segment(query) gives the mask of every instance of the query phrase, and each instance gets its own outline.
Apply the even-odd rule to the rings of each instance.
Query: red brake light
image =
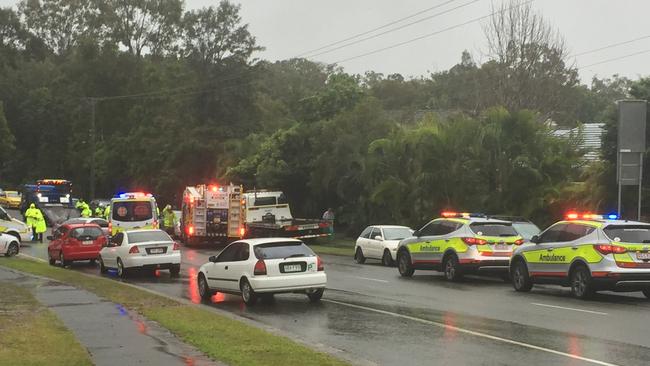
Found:
[[[194,227],[193,225],[189,225],[187,231],[188,235],[192,236],[194,233]]]
[[[318,255],[317,257],[317,271],[324,271],[324,264],[322,260]]]
[[[240,237],[244,237],[245,235],[245,233],[246,231],[244,227],[241,227],[239,230]]]
[[[464,238],[460,238],[464,241],[465,244],[470,245],[484,245],[488,244],[486,240],[472,237],[462,237]]]
[[[321,222],[320,224],[319,222],[319,227],[322,228],[326,228],[330,226],[331,225],[327,222]]]
[[[140,252],[137,246],[134,246],[130,248],[129,253],[130,254],[135,254],[140,253]]]
[[[518,245],[518,246],[523,244],[525,241],[523,239],[519,239],[515,241],[514,244],[514,245]]]
[[[174,242],[173,247],[173,251],[175,251],[180,250],[180,246],[178,242]]]
[[[604,255],[611,254],[622,254],[627,252],[627,249],[624,247],[616,245],[604,244],[598,244],[594,245],[594,247],[597,251]]]
[[[612,253],[615,254],[622,254],[627,252],[627,249],[624,247],[616,245],[612,245]]]
[[[264,260],[261,260],[261,259],[257,261],[254,268],[254,275],[266,275],[267,273],[266,265],[265,264]]]

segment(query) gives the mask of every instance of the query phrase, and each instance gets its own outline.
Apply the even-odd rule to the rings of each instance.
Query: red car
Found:
[[[54,265],[58,259],[63,267],[69,265],[72,261],[89,260],[94,264],[102,247],[107,243],[107,239],[99,225],[95,224],[63,224],[54,231],[53,236],[47,236],[50,241],[48,248],[49,265]]]

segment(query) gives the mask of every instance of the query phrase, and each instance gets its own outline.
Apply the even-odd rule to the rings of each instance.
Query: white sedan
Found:
[[[169,269],[171,276],[178,276],[180,272],[181,255],[180,250],[180,246],[177,242],[173,241],[167,233],[161,230],[135,230],[131,231],[120,232],[113,236],[110,241],[99,253],[99,261],[101,273],[106,273],[110,267],[117,269],[118,276],[125,277],[129,271],[137,269],[153,270],[160,269]]]
[[[357,263],[361,264],[365,263],[366,259],[376,259],[381,260],[383,265],[387,266],[391,266],[397,261],[397,249],[398,245],[401,240],[412,236],[413,230],[405,226],[383,225],[368,226],[361,234],[356,241],[354,258]]]
[[[217,256],[211,256],[208,263],[202,265],[199,271],[197,281],[199,293],[204,300],[209,300],[215,292],[241,294],[244,301],[247,305],[254,305],[260,296],[269,298],[278,293],[305,293],[312,302],[319,302],[325,290],[327,280],[322,260],[306,245],[300,240],[285,238],[261,238],[237,241],[229,245]]]
[[[20,244],[18,238],[12,235],[8,234],[0,233],[0,254],[4,254],[7,258],[18,254],[19,252]]]

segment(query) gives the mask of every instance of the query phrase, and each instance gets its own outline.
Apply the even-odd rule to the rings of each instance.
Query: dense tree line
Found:
[[[89,197],[89,170],[94,156],[98,196],[108,196],[120,189],[141,189],[155,192],[163,203],[177,201],[184,186],[208,181],[241,182],[247,187],[284,189],[298,215],[318,215],[330,205],[336,209],[339,221],[353,229],[371,222],[398,222],[415,226],[445,207],[527,215],[546,223],[568,204],[598,206],[611,199],[605,189],[609,158],[599,166],[583,167],[576,139],[558,139],[551,134],[553,125],[569,126],[610,119],[613,100],[629,95],[647,98],[647,79],[634,82],[623,78],[595,79],[588,85],[580,84],[576,69],[569,64],[560,39],[534,13],[509,13],[485,26],[488,40],[511,39],[506,43],[491,42],[491,59],[478,65],[467,51],[461,55],[459,63],[448,70],[417,78],[371,72],[352,76],[336,65],[327,65],[300,58],[271,62],[255,58],[255,52],[262,49],[241,19],[238,6],[226,1],[204,9],[187,10],[181,0],[22,0],[15,9],[0,8],[0,187],[14,186],[43,177],[64,177],[74,181],[76,194]],[[529,24],[534,24],[509,34],[499,33],[506,23]],[[91,105],[96,105],[95,129],[91,129]],[[523,37],[530,32],[541,37]]]

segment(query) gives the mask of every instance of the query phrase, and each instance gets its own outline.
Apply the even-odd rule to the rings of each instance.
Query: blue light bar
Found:
[[[615,220],[619,218],[618,214],[614,213],[611,213],[606,215],[606,218],[610,220]]]

